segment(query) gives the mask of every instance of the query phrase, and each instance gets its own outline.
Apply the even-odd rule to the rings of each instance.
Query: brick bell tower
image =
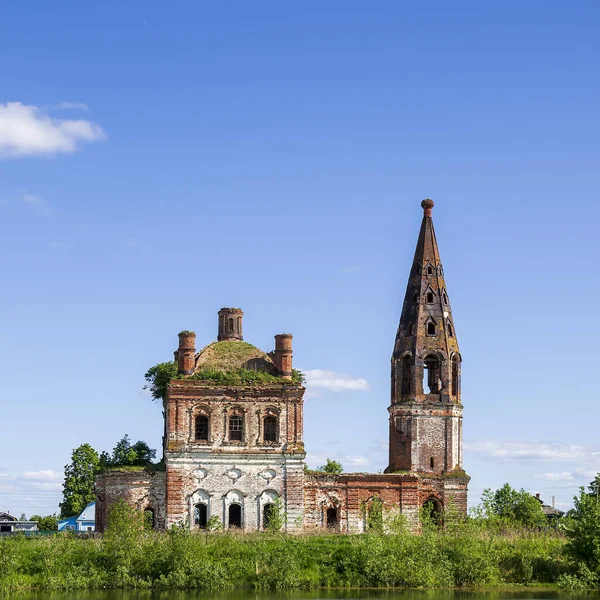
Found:
[[[391,362],[391,387],[389,463],[387,472],[408,471],[434,475],[462,471],[462,445],[461,360],[448,293],[431,215],[434,202],[427,198],[421,204],[424,214],[408,282]]]

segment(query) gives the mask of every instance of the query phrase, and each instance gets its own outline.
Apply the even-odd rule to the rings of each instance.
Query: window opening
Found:
[[[207,416],[203,415],[200,415],[195,417],[195,439],[201,441],[208,441],[209,437],[209,420]]]
[[[402,359],[402,374],[401,395],[410,394],[411,388],[411,363],[410,358],[407,356]]]
[[[434,457],[430,457],[430,468],[433,469],[434,469]]]
[[[434,296],[432,292],[428,292],[426,298],[426,300],[428,304],[432,304],[434,301]]]
[[[435,335],[436,333],[436,326],[435,322],[431,321],[427,323],[427,335]]]
[[[442,387],[440,362],[438,357],[434,355],[429,355],[425,358],[423,372],[423,389],[424,393],[436,394],[440,392]]]
[[[154,529],[155,525],[155,513],[153,508],[149,507],[144,510],[143,516],[144,524],[144,528],[149,530]]]
[[[208,509],[207,504],[203,503],[195,504],[194,511],[194,523],[196,527],[200,528],[204,528],[207,526],[208,518]]]
[[[452,357],[452,393],[455,397],[458,393],[459,389],[459,360],[457,360],[457,357]]]
[[[228,323],[229,331],[231,334],[234,330],[234,322],[233,318],[229,318]]]
[[[272,522],[275,516],[276,511],[274,503],[269,503],[264,505],[263,510],[263,528],[268,529]]]
[[[268,416],[264,418],[264,442],[277,442],[277,418],[273,416]]]
[[[429,517],[433,523],[439,526],[443,525],[443,506],[440,500],[436,498],[429,498],[423,505],[425,512]]]
[[[446,306],[448,303],[448,301],[447,296],[444,292],[443,297],[443,302]]]
[[[450,337],[453,337],[453,329],[451,323],[448,322],[448,333]]]
[[[429,275],[433,274],[433,268],[430,266],[428,266],[427,269],[427,274]]]
[[[326,524],[327,528],[336,528],[338,525],[338,510],[334,507],[330,507],[332,508],[327,508],[326,513]]]
[[[231,504],[228,509],[229,523],[229,528],[241,528],[242,524],[242,520],[241,505],[237,504]]]
[[[243,437],[243,418],[238,415],[232,415],[229,419],[229,441],[242,441]]]

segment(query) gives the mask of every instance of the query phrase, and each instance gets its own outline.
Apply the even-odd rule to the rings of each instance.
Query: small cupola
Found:
[[[221,308],[218,314],[218,341],[243,341],[242,324],[243,311],[238,308]]]

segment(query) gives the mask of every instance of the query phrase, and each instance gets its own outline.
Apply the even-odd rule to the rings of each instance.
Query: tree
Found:
[[[38,525],[38,529],[41,531],[56,531],[58,528],[58,519],[57,515],[39,516],[41,515],[33,515],[30,517],[30,521],[37,521]]]
[[[578,497],[574,496],[574,508],[569,512],[566,521],[565,533],[568,539],[566,549],[568,554],[577,562],[582,562],[592,571],[596,573],[600,570],[600,504],[596,499],[595,494],[591,495],[585,492],[582,486]]]
[[[596,500],[600,500],[600,473],[598,473],[588,487],[590,495],[595,496]]]
[[[68,517],[80,514],[88,504],[95,500],[94,481],[100,465],[98,453],[89,444],[85,443],[72,451],[71,463],[65,466],[65,479],[63,485],[63,501],[59,504],[61,517]]]
[[[317,468],[317,471],[320,472],[332,474],[343,474],[343,467],[341,463],[337,461],[326,458],[326,464],[321,466]]]
[[[110,467],[133,466],[146,466],[152,462],[156,455],[156,450],[150,448],[144,441],[139,441],[132,445],[130,441],[129,437],[126,433],[121,440],[117,443],[112,452],[112,455],[104,451],[100,457],[100,463],[103,468]]]
[[[485,490],[482,495],[483,513],[489,518],[498,517],[509,522],[520,524],[529,527],[540,527],[546,525],[546,519],[541,507],[541,503],[533,496],[524,490],[516,490],[507,483],[494,492],[489,488]]]
[[[158,400],[162,400],[166,395],[167,389],[170,382],[178,374],[177,365],[174,361],[169,362],[160,363],[150,368],[145,374],[145,379],[147,383],[144,387],[144,389],[149,390],[153,399]]]

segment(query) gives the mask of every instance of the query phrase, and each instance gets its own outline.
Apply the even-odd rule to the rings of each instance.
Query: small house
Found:
[[[16,517],[6,512],[0,512],[0,533],[11,533],[19,531],[38,531],[38,525],[37,521],[21,521]]]
[[[75,515],[71,517],[59,520],[58,525],[58,531],[89,532],[95,531],[95,502],[90,502],[79,515]]]

